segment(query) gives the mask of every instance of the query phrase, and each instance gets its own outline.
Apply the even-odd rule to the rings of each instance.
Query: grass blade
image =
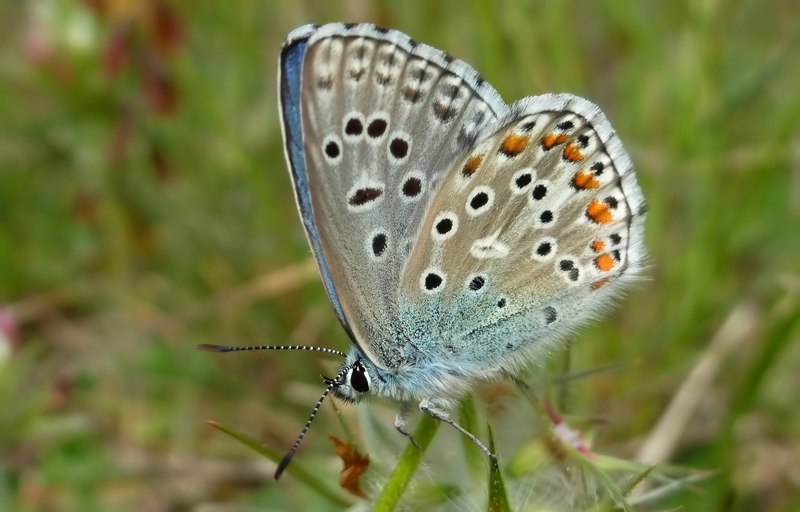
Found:
[[[341,508],[348,507],[354,502],[342,494],[323,483],[316,475],[305,469],[298,462],[293,462],[285,471],[290,474],[302,482],[309,488],[314,490],[326,498],[333,504]],[[269,459],[277,464],[281,461],[283,454],[276,451],[266,446],[262,443],[247,435],[236,431],[212,421],[207,422],[215,428],[221,431]]]
[[[425,451],[433,438],[440,425],[439,421],[424,413],[413,435],[414,440],[419,445],[419,449],[409,442],[406,447],[397,464],[376,501],[373,510],[381,512],[393,511],[397,505],[417,468]]]
[[[477,483],[483,480],[484,470],[484,462],[486,456],[470,439],[465,436],[461,436],[464,454],[468,469],[473,482]],[[468,431],[474,433],[476,436],[481,437],[481,433],[478,427],[478,417],[474,397],[470,394],[462,402],[460,410],[459,419],[460,424]]]
[[[506,492],[502,476],[497,459],[490,459],[489,482],[489,497],[487,510],[490,512],[511,512],[511,507]],[[489,447],[492,452],[496,454],[494,440],[491,426],[487,424],[489,439]]]

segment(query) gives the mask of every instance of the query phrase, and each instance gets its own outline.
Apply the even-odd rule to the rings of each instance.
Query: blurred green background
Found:
[[[249,434],[280,452],[289,447],[322,390],[319,373],[330,373],[336,361],[304,353],[211,354],[194,351],[196,343],[301,343],[345,349],[348,343],[328,305],[300,226],[283,157],[275,88],[277,58],[282,40],[293,27],[309,22],[368,21],[390,26],[469,62],[509,100],[546,91],[568,91],[590,98],[606,111],[630,152],[650,207],[646,226],[651,267],[611,316],[575,336],[570,372],[590,374],[571,382],[565,408],[571,425],[591,435],[594,451],[630,460],[665,462],[714,473],[640,509],[795,511],[800,499],[800,345],[800,36],[800,3],[791,0],[546,2],[405,2],[34,0],[0,2],[0,510],[328,510],[333,504],[289,475],[275,483],[272,464],[206,424],[210,418]],[[341,407],[341,422],[326,403],[296,460],[334,488],[341,465],[327,434],[346,437],[345,424],[374,462],[363,481],[365,492],[375,495],[404,442],[391,432],[392,406]],[[415,481],[418,504],[426,488],[446,489],[439,507],[482,510],[486,494],[465,475],[457,434],[442,428]],[[519,411],[523,399],[506,383],[481,388],[476,397],[480,417],[491,417],[501,456],[511,454],[545,427]],[[565,478],[547,495],[531,492],[530,479],[508,480],[510,499],[518,509],[552,510],[576,483]],[[548,364],[555,374],[563,365],[563,354]]]

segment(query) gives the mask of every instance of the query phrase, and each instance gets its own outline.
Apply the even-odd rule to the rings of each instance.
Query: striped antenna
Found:
[[[259,350],[299,350],[312,351],[344,357],[348,356],[343,352],[333,349],[321,347],[309,346],[283,345],[268,345],[246,346],[234,346],[207,344],[200,344],[196,348],[203,351],[216,352],[250,351]]]
[[[324,400],[333,389],[341,384],[341,379],[347,372],[351,370],[353,365],[348,365],[340,370],[338,374],[332,379],[326,379],[327,385],[325,390],[314,407],[305,425],[292,446],[282,459],[278,465],[274,476],[275,480],[278,480],[293,458],[319,410]]]
[[[353,365],[348,365],[340,370],[333,379],[322,377],[327,387],[317,402],[302,430],[289,450],[277,466],[274,477],[277,481],[288,466],[298,449],[325,399],[333,389],[342,384],[342,379],[347,372],[351,370]],[[196,349],[212,352],[228,352],[262,350],[304,350],[347,357],[346,353],[333,349],[313,346],[279,345],[235,346],[208,344],[199,344]]]

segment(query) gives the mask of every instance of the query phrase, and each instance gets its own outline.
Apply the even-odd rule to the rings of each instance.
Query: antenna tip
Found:
[[[227,352],[233,349],[229,346],[218,345],[206,344],[201,344],[196,347],[200,351],[219,352]]]
[[[285,455],[280,462],[277,467],[274,476],[274,480],[278,480],[288,466],[292,459],[295,452],[291,451]]]

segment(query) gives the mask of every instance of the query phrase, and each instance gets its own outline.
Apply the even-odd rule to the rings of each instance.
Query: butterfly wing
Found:
[[[642,267],[644,203],[630,160],[602,111],[588,101],[568,94],[550,94],[523,99],[512,106],[508,114],[485,136],[451,165],[421,224],[420,235],[401,277],[401,316],[408,332],[427,332],[426,347],[432,361],[444,361],[464,374],[489,375],[500,370],[512,370],[530,360],[532,355],[609,304],[621,284],[634,278]]]
[[[397,301],[401,272],[406,263],[426,209],[452,161],[473,145],[479,134],[508,111],[496,91],[464,63],[426,45],[418,44],[402,33],[365,24],[331,24],[320,27],[303,26],[290,33],[281,56],[279,86],[286,155],[291,169],[295,194],[306,232],[335,312],[351,338],[376,365],[391,369],[403,359],[404,337],[411,334],[401,328]]]

